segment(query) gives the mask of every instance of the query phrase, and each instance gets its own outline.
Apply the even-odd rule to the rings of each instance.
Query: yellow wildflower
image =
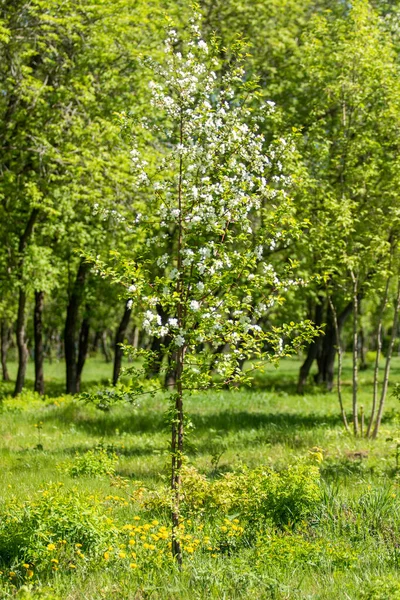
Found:
[[[47,545],[47,549],[50,551],[52,551],[56,549],[56,548],[55,544],[51,543]]]

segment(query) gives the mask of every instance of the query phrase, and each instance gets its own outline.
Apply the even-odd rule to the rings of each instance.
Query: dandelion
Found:
[[[135,563],[130,563],[130,568],[135,569],[137,568],[137,564]]]
[[[50,551],[54,551],[56,549],[56,545],[52,543],[51,543],[47,545],[47,549]]]
[[[30,579],[31,578],[34,576],[34,571],[30,569],[28,570],[27,571],[27,575]]]

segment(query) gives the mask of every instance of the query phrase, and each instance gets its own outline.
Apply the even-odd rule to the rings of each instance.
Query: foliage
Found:
[[[237,473],[229,473],[218,479],[210,481],[193,467],[182,467],[182,510],[184,514],[202,514],[212,511],[240,516],[246,523],[262,525],[271,523],[280,527],[293,526],[311,515],[316,508],[320,499],[319,476],[319,469],[312,465],[299,463],[278,472],[270,468],[262,467]],[[146,508],[168,507],[168,492],[149,491],[142,501]],[[140,498],[144,494],[141,487]]]
[[[118,460],[118,456],[114,453],[110,453],[100,445],[100,446],[81,455],[77,455],[74,460],[72,465],[68,469],[69,474],[73,477],[88,476],[95,477],[97,476],[108,475],[112,476],[115,471],[116,464]]]
[[[22,581],[33,578],[36,573],[46,576],[60,568],[74,570],[79,562],[86,564],[102,554],[109,543],[115,538],[117,531],[111,519],[104,514],[95,499],[89,500],[75,490],[63,492],[62,485],[56,484],[37,494],[31,499],[22,502],[15,500],[3,509],[0,530],[0,559],[5,577]]]

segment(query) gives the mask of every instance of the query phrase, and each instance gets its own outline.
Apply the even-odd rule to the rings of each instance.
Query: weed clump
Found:
[[[221,515],[234,514],[249,523],[270,522],[273,526],[283,527],[294,526],[313,512],[321,498],[319,482],[320,477],[318,467],[307,463],[299,463],[279,471],[266,467],[226,474],[218,480],[210,481],[193,467],[185,466],[182,473],[182,509],[185,515],[193,515],[210,512]],[[138,498],[148,510],[169,508],[169,490],[148,491],[143,496],[143,488],[140,488],[140,494]]]
[[[32,499],[21,502],[14,501],[4,508],[0,517],[0,561],[3,576],[15,583],[33,579],[37,573],[44,577],[61,569],[73,571],[80,565],[86,565],[99,557],[119,533],[111,519],[104,514],[100,505],[94,497],[88,499],[76,490],[64,491],[61,484],[51,486],[37,494]]]
[[[114,475],[118,457],[115,453],[109,453],[103,447],[98,447],[97,449],[89,450],[84,454],[76,456],[72,465],[67,470],[68,474],[73,477],[87,476],[92,477],[97,477],[105,475],[113,476]]]

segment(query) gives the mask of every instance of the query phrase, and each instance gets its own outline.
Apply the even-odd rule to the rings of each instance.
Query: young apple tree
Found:
[[[132,161],[136,176],[136,201],[141,197],[143,209],[134,219],[137,235],[145,241],[132,259],[123,263],[123,275],[117,278],[125,284],[134,312],[141,316],[143,328],[148,335],[164,339],[169,371],[167,391],[171,399],[171,423],[172,551],[179,564],[183,561],[179,534],[181,490],[181,472],[184,448],[184,398],[191,392],[218,386],[236,386],[250,377],[258,359],[276,360],[315,335],[311,322],[264,328],[260,325],[288,287],[303,283],[292,278],[292,264],[285,265],[280,274],[264,260],[264,252],[283,239],[299,235],[301,227],[297,222],[288,192],[291,182],[284,166],[292,163],[295,153],[293,140],[275,139],[268,143],[260,132],[260,121],[275,119],[274,102],[260,103],[255,82],[246,82],[246,74],[240,65],[240,46],[236,50],[236,62],[228,72],[221,72],[213,43],[209,45],[202,39],[197,19],[192,19],[189,40],[182,40],[171,27],[165,43],[165,60],[160,64],[149,63],[154,75],[151,84],[151,106],[144,118],[126,117],[125,126],[132,134]],[[250,360],[251,368],[242,370],[243,360]],[[216,355],[215,349],[225,349]]]

